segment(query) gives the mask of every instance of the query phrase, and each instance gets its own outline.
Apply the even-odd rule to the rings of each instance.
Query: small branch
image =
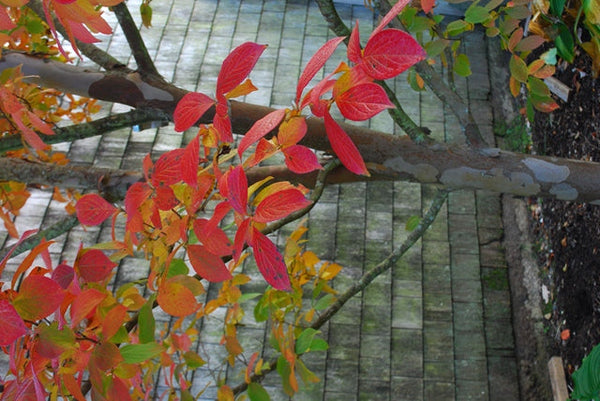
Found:
[[[71,142],[75,140],[99,135],[119,129],[156,121],[168,121],[169,117],[161,111],[146,109],[136,109],[124,113],[113,115],[86,123],[76,124],[64,127],[54,128],[55,135],[49,136],[41,136],[46,144],[54,144],[64,142]],[[7,151],[19,149],[23,147],[21,136],[15,135],[6,138],[0,139],[0,154]]]
[[[108,71],[117,68],[126,66],[111,55],[92,44],[82,42],[76,39],[75,44],[81,53],[98,65]],[[42,20],[46,21],[44,9],[41,0],[31,0],[28,5]],[[56,18],[52,19],[57,30],[64,38],[68,40],[68,36],[62,26]]]
[[[347,301],[363,290],[376,278],[383,273],[388,270],[423,236],[425,232],[433,222],[447,199],[449,191],[445,190],[439,190],[432,201],[431,205],[419,224],[408,236],[406,240],[384,260],[368,271],[348,289],[309,326],[314,329],[319,329],[337,313]],[[254,374],[250,376],[250,382],[256,382],[261,381],[267,374],[276,369],[277,363],[277,359],[273,359],[268,363],[267,367],[262,370],[260,374]],[[246,390],[248,385],[245,381],[232,389],[236,395]]]
[[[62,220],[43,230],[29,237],[23,241],[15,248],[11,251],[11,248],[7,248],[0,250],[0,260],[3,260],[6,255],[10,252],[12,257],[16,256],[32,249],[40,243],[43,239],[50,240],[55,238],[67,232],[71,229],[79,225],[79,221],[75,215],[71,215],[66,217]]]
[[[417,143],[423,143],[427,138],[425,131],[414,122],[403,109],[395,93],[386,82],[382,81],[376,82],[385,90],[388,97],[395,107],[394,109],[388,109],[388,112],[396,124],[401,127],[410,138]],[[345,43],[348,44],[349,36],[352,33],[339,16],[332,0],[316,0],[322,15],[328,23],[330,30],[338,36],[346,36]]]
[[[140,73],[151,75],[160,76],[153,61],[149,54],[144,41],[141,36],[138,28],[133,19],[125,2],[122,2],[112,8],[124,33],[137,65]]]

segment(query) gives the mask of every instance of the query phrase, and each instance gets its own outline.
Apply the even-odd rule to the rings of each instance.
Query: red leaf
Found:
[[[177,317],[183,317],[192,314],[197,310],[198,306],[197,302],[191,290],[179,283],[171,280],[167,280],[160,285],[158,291],[157,301],[160,307],[168,314]]]
[[[294,145],[283,149],[286,165],[293,173],[304,174],[315,170],[322,169],[322,165],[318,162],[318,158],[312,150],[302,145]]]
[[[356,147],[349,137],[333,118],[330,115],[327,111],[324,116],[324,122],[328,138],[333,150],[345,167],[352,172],[359,175],[370,175],[361,156]]]
[[[226,196],[231,207],[237,212],[243,215],[247,215],[248,185],[246,176],[242,166],[236,166],[225,175],[227,185]]]
[[[225,264],[219,256],[211,253],[202,245],[188,245],[188,255],[192,266],[198,275],[211,282],[219,282],[233,278]]]
[[[252,167],[256,165],[262,161],[272,156],[277,152],[279,148],[270,141],[263,138],[261,138],[258,143],[255,150],[254,154],[250,156],[248,166]]]
[[[125,198],[124,203],[127,216],[127,230],[133,232],[139,232],[143,230],[143,220],[139,208],[150,196],[152,192],[151,188],[146,183],[140,182],[136,182],[128,189]]]
[[[12,20],[7,12],[7,9],[4,7],[0,7],[0,29],[3,30],[11,30],[16,27],[16,26]]]
[[[284,117],[286,112],[284,108],[280,110],[276,110],[266,115],[266,116],[255,122],[248,132],[244,136],[240,142],[238,148],[238,153],[241,157],[244,152],[247,148],[273,130],[280,124]]]
[[[24,320],[35,321],[42,319],[48,316],[58,309],[64,298],[64,291],[57,282],[47,277],[38,275],[30,275],[25,278],[20,286],[18,294],[13,301],[13,305],[20,315]]]
[[[71,328],[78,326],[81,321],[92,314],[98,306],[108,295],[93,288],[89,288],[82,291],[72,302],[70,311],[71,321]]]
[[[196,123],[204,114],[207,110],[215,104],[215,101],[206,95],[195,92],[190,92],[183,96],[181,100],[178,103],[173,114],[173,118],[175,125],[175,130],[179,132],[185,131]]]
[[[249,242],[250,227],[251,219],[248,218],[242,221],[238,226],[234,240],[234,245],[233,256],[235,261],[238,261],[244,249],[244,245]]]
[[[170,210],[179,204],[179,202],[176,197],[172,188],[168,186],[161,185],[156,188],[156,192],[155,203],[159,210],[165,211]]]
[[[374,83],[364,83],[350,88],[335,99],[337,106],[344,117],[354,121],[363,121],[369,119],[387,108],[394,108],[394,105],[391,103],[382,87]]]
[[[336,37],[327,42],[314,54],[305,67],[299,79],[297,86],[296,98],[296,102],[298,105],[303,91],[310,81],[315,75],[324,65],[331,56],[337,47],[344,39],[344,37]]]
[[[71,283],[74,277],[74,270],[71,266],[64,264],[60,264],[52,271],[51,278],[59,284],[63,289],[67,289]]]
[[[253,249],[254,257],[260,272],[268,283],[273,287],[278,290],[286,291],[291,289],[287,268],[285,264],[282,256],[273,242],[253,226],[252,241],[251,245]]]
[[[113,269],[117,264],[111,261],[101,250],[95,249],[91,249],[84,252],[78,259],[76,263],[76,268],[80,277],[82,277],[85,282],[100,282],[106,279],[111,273]]]
[[[228,237],[221,228],[210,225],[208,220],[204,219],[198,219],[194,221],[193,228],[194,232],[198,238],[206,248],[210,252],[220,257],[230,255],[232,254],[232,244]]]
[[[219,103],[216,108],[217,112],[213,120],[213,126],[219,134],[219,139],[223,142],[229,143],[233,142],[232,128],[230,119],[228,113],[228,107],[226,103]]]
[[[363,66],[367,74],[373,78],[379,80],[383,80],[391,78],[401,73],[426,57],[426,53],[416,40],[408,34],[402,31],[395,29],[386,29],[371,37],[364,50],[363,55]]]
[[[280,191],[279,191],[268,196],[261,201],[256,208],[253,221],[266,223],[283,218],[294,212],[303,208],[311,204],[311,202],[305,198],[304,194],[297,189],[292,188]]]
[[[433,7],[435,4],[435,0],[421,0],[421,7],[425,13],[429,13],[433,8]]]
[[[192,187],[197,188],[198,182],[197,176],[198,174],[198,168],[200,159],[199,154],[199,135],[195,136],[186,147],[181,161],[181,173],[183,181]]]
[[[96,194],[86,194],[79,199],[75,207],[77,216],[81,224],[89,226],[95,226],[100,224],[113,215],[117,210],[115,207],[100,196]]]
[[[161,185],[169,185],[174,184],[182,180],[181,167],[181,160],[185,151],[184,149],[179,148],[167,152],[160,156],[154,166],[154,170],[151,177],[153,186],[157,187]]]
[[[252,69],[267,46],[251,42],[246,42],[235,48],[227,57],[223,63],[217,79],[216,91],[217,95],[224,95],[242,83],[249,74]]]
[[[354,63],[359,64],[362,56],[362,51],[360,42],[359,27],[358,19],[355,25],[350,36],[347,48],[347,55],[349,60]]]
[[[27,333],[27,329],[23,320],[12,305],[6,299],[0,299],[0,320],[2,323],[2,330],[0,330],[0,346],[7,346],[13,343],[17,339]]]
[[[388,25],[402,10],[411,0],[399,0],[390,10],[386,16],[381,20],[379,25],[372,31],[371,38],[375,35]]]

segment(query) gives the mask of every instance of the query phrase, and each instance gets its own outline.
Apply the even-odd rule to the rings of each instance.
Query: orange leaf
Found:
[[[305,135],[307,131],[307,126],[306,121],[304,116],[297,116],[285,121],[280,125],[279,130],[277,135],[277,139],[280,145],[284,148],[290,146],[296,145]]]
[[[30,275],[23,280],[18,293],[13,302],[15,308],[24,320],[35,321],[42,319],[48,316],[58,309],[64,297],[64,291],[57,282],[47,277],[36,275]]]
[[[421,7],[425,13],[428,13],[432,10],[435,3],[435,0],[421,0]]]
[[[167,313],[176,317],[181,317],[189,315],[197,311],[198,305],[194,296],[190,289],[179,283],[171,280],[166,280],[159,286],[157,300],[160,307]]]
[[[108,311],[101,324],[102,330],[102,335],[105,341],[109,340],[119,329],[125,322],[127,318],[127,310],[122,304],[118,304]]]
[[[250,79],[246,79],[245,81],[234,88],[234,89],[227,93],[226,98],[230,99],[246,95],[255,91],[259,89],[258,88],[254,86],[251,80]]]
[[[93,314],[98,306],[107,296],[106,294],[95,289],[91,288],[83,290],[73,301],[70,310],[71,322],[71,327],[76,327],[85,318]]]

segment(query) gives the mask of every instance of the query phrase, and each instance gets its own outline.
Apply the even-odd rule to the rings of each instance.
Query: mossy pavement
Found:
[[[502,244],[501,202],[498,195],[481,191],[452,191],[448,201],[427,233],[395,266],[354,298],[321,331],[331,348],[327,351],[307,355],[306,362],[321,380],[293,398],[297,400],[515,401],[519,396],[507,273]],[[237,45],[249,40],[270,45],[250,76],[260,90],[247,96],[248,103],[288,107],[294,98],[295,82],[307,60],[331,35],[315,3],[307,0],[282,1],[268,0],[154,0],[153,28],[141,30],[159,71],[168,79],[187,89],[212,93],[222,59]],[[381,261],[406,238],[405,222],[410,216],[423,214],[435,192],[435,187],[399,182],[383,182],[329,187],[309,217],[308,248],[324,259],[333,260],[345,267],[334,286],[342,292],[365,270]],[[73,163],[125,169],[138,169],[146,152],[156,157],[167,150],[186,144],[196,132],[177,133],[169,126],[139,131],[123,130],[57,147],[65,151]],[[464,49],[471,61],[472,77],[456,80],[457,89],[468,102],[487,140],[492,143],[494,111],[490,105],[487,46],[484,35],[475,33],[466,37]],[[437,141],[463,142],[457,119],[429,92],[416,93],[409,88],[403,74],[393,84],[405,109],[418,124],[429,128]],[[213,356],[193,377],[194,391],[207,388],[201,399],[214,399],[215,370],[223,365],[218,316],[203,323],[200,350]],[[62,206],[51,200],[50,192],[34,191],[31,201],[16,220],[19,231],[47,226],[63,216]],[[61,236],[50,248],[54,261],[73,261],[80,243],[87,245],[110,238],[110,227],[77,229]],[[373,12],[361,5],[339,5],[340,15],[348,25],[358,18],[363,39],[373,27]],[[238,332],[244,347],[262,347],[269,335],[264,326],[253,321],[250,312]],[[147,263],[139,259],[126,259],[118,268],[116,280],[121,283],[147,274]],[[122,32],[118,30],[100,44],[118,58],[133,63]],[[370,128],[401,135],[385,113],[370,121]],[[262,382],[275,400],[288,399],[279,388],[276,372]],[[128,5],[139,22],[139,0],[128,0]],[[108,104],[103,113],[125,111],[125,106]],[[240,367],[225,372],[236,384]],[[340,60],[345,49],[340,47],[333,60]],[[0,245],[9,240],[0,230]],[[247,271],[260,280],[254,268]],[[330,71],[337,61],[327,64]],[[13,261],[7,272],[17,266]],[[281,244],[285,234],[279,234]]]

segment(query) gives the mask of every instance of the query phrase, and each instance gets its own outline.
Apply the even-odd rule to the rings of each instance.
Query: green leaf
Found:
[[[556,17],[561,17],[563,13],[564,7],[566,0],[550,0],[550,14]]]
[[[196,369],[202,366],[206,363],[198,354],[192,351],[186,351],[183,356],[185,361],[185,362],[188,367],[192,369]]]
[[[290,376],[292,373],[290,365],[288,361],[281,355],[278,359],[276,368],[278,373],[282,379],[283,390],[287,395],[291,397],[295,392],[290,382]]]
[[[572,63],[574,59],[575,53],[574,45],[574,41],[570,31],[566,25],[562,23],[559,23],[559,35],[555,39],[555,43],[559,56],[570,63]]]
[[[446,34],[449,36],[456,36],[466,31],[473,29],[473,25],[463,20],[457,20],[448,24],[446,28]]]
[[[155,341],[155,320],[153,315],[152,308],[154,300],[154,296],[153,296],[140,308],[138,318],[138,327],[139,325],[138,333],[139,341],[143,344],[153,342]]]
[[[527,85],[530,92],[538,96],[549,97],[550,95],[550,91],[547,85],[540,79],[531,76],[528,80],[528,84]]]
[[[571,395],[571,399],[575,399],[583,401],[594,400],[598,400],[600,389],[600,346],[596,345],[592,350],[589,355],[584,358],[580,367],[580,368],[575,371],[572,376],[574,384],[574,389]]]
[[[160,344],[153,342],[152,343],[140,344],[130,344],[122,346],[119,350],[125,362],[135,364],[141,363],[147,360],[157,356],[164,351],[164,347]]]
[[[314,307],[317,310],[323,310],[330,306],[335,300],[335,297],[331,294],[326,294],[326,295],[319,299],[316,303]]]
[[[449,45],[450,41],[445,39],[437,39],[431,42],[430,42],[425,45],[425,49],[429,57],[435,57],[442,53],[447,46]]]
[[[296,340],[295,349],[296,354],[301,354],[309,351],[310,347],[315,335],[319,332],[312,328],[308,328],[303,330]]]
[[[526,18],[531,15],[531,12],[526,5],[519,5],[519,6],[509,7],[505,8],[505,13],[512,18],[516,20],[521,20]]]
[[[245,293],[241,295],[238,300],[238,303],[242,303],[253,299],[258,297],[262,295],[261,293]]]
[[[269,395],[265,389],[260,384],[255,382],[248,383],[247,393],[250,401],[270,401],[271,399]]]
[[[475,5],[477,3],[473,3],[465,12],[465,20],[470,23],[474,24],[483,23],[492,18],[487,8],[481,6]]]
[[[405,229],[408,231],[412,231],[417,228],[421,220],[420,216],[414,215],[410,217],[409,218],[405,225]]]
[[[182,259],[176,258],[171,261],[171,262],[168,268],[167,274],[167,278],[170,278],[179,275],[188,275],[189,271],[189,269],[186,264]]]
[[[311,343],[309,350],[312,351],[324,351],[328,349],[329,347],[328,343],[323,339],[319,338],[314,338],[312,342]]]
[[[467,77],[467,76],[471,75],[470,62],[468,58],[465,54],[459,54],[454,61],[453,70],[455,73],[463,77]]]
[[[515,55],[513,55],[510,60],[509,65],[509,69],[513,77],[518,81],[522,83],[527,83],[528,79],[528,69],[526,63],[522,59]]]
[[[109,341],[112,343],[116,344],[120,344],[125,342],[129,340],[129,335],[126,328],[122,326],[118,329],[117,333],[112,336]]]

